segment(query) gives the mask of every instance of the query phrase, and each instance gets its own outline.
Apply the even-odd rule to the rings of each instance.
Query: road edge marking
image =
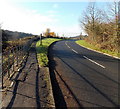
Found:
[[[85,56],[83,56],[84,58],[88,60],[97,65],[103,68],[104,68],[106,67],[100,64],[95,61],[94,61],[91,59]],[[70,49],[77,54],[79,53],[73,49]],[[67,43],[66,41],[65,43],[68,48],[70,48]]]
[[[104,68],[106,67],[96,62],[89,58],[85,56],[83,56],[84,58],[88,60],[97,65],[103,68]]]
[[[72,51],[78,54],[78,52],[73,49],[71,49]]]
[[[72,51],[78,54],[78,52],[71,48]],[[65,43],[68,48],[70,48],[70,47],[67,43],[66,41]]]
[[[67,44],[67,40],[65,43],[68,48],[69,48],[71,47]]]

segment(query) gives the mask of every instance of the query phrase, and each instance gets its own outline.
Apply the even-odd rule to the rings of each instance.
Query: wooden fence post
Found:
[[[8,53],[8,79],[10,76],[10,52],[8,51],[7,55]]]
[[[13,53],[12,51],[13,55],[13,60],[12,58],[13,64],[13,73],[14,71],[14,48],[12,49]]]
[[[4,88],[3,81],[3,76],[4,78],[3,74],[4,72],[3,71],[2,63],[1,65],[2,70],[1,68],[2,74],[2,90]],[[3,64],[3,54],[2,56],[2,62]]]
[[[16,48],[16,63],[18,67],[18,45]]]

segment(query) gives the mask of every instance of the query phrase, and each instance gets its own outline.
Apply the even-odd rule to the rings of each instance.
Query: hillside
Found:
[[[9,41],[19,39],[24,37],[33,36],[33,34],[26,33],[22,32],[12,31],[6,30],[2,30],[2,41]]]

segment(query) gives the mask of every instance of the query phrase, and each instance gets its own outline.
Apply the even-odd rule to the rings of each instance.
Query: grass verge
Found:
[[[40,45],[40,41],[37,42],[36,45],[37,57],[39,65],[42,67],[48,66],[48,59],[47,55],[48,51],[48,47],[54,42],[56,41],[60,41],[62,39],[52,38],[46,38],[42,40],[42,45]]]
[[[84,40],[79,40],[77,41],[76,42],[76,43],[85,47],[88,48],[98,51],[102,52],[103,53],[109,54],[110,55],[115,56],[120,58],[120,53],[116,52],[113,52],[109,50],[105,49],[101,49],[97,47],[93,46],[95,45],[90,44]]]

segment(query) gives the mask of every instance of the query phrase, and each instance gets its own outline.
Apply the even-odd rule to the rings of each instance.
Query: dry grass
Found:
[[[28,43],[26,42],[33,38],[36,36],[30,36],[32,37],[28,37],[17,39],[17,40],[2,42],[4,43],[6,43],[2,45],[5,46],[6,45],[7,47],[2,51],[7,51],[16,46],[25,45],[23,44]],[[4,48],[5,47],[3,47],[3,48]]]
[[[102,44],[100,45],[100,44],[93,45],[93,44],[88,43],[87,41],[84,40],[78,40],[78,41],[76,41],[77,44],[81,45],[88,48],[91,48],[91,49],[96,50],[102,52],[102,53],[106,53],[113,56],[120,57],[120,53],[118,53],[117,51],[110,51],[109,49],[107,49],[108,48],[102,45]],[[102,45],[102,46],[101,45]]]

